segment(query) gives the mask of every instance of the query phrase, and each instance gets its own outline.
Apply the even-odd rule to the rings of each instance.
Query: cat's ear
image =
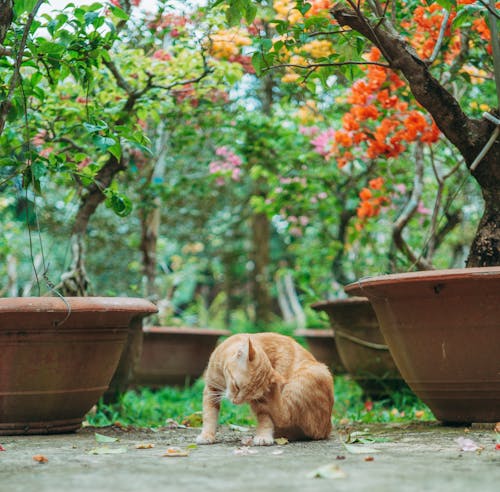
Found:
[[[237,357],[240,362],[245,364],[254,360],[255,356],[255,350],[251,342],[250,336],[249,338],[248,336],[248,340],[243,343],[241,348],[238,350]]]
[[[251,363],[254,360],[255,356],[255,350],[252,344],[250,337],[248,339],[248,359]]]

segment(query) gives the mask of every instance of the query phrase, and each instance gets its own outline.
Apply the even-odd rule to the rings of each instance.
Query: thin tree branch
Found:
[[[284,68],[288,67],[302,69],[307,70],[324,67],[334,67],[350,65],[373,65],[380,66],[385,68],[389,68],[391,67],[387,64],[377,62],[363,61],[348,61],[344,62],[320,63],[304,65],[294,64],[289,64],[285,63],[266,67],[261,71],[264,73],[274,69],[280,68]]]
[[[30,29],[39,8],[45,0],[38,0],[29,15],[23,30],[23,34],[21,40],[17,54],[13,72],[9,85],[9,89],[6,97],[0,106],[0,136],[3,132],[8,114],[11,106],[15,88],[16,88],[20,77],[20,71],[23,57]]]
[[[496,10],[496,6],[494,0],[492,3],[491,0],[489,5],[485,0],[479,0],[479,4],[480,3],[487,9],[489,13],[499,19],[500,19],[500,15]]]
[[[317,31],[310,33],[307,34],[308,37],[314,37],[324,35],[332,35],[341,34],[345,33],[352,32],[352,29],[338,29],[340,30],[328,31]]]
[[[404,229],[417,210],[422,195],[423,187],[423,173],[424,167],[423,144],[419,141],[415,147],[415,173],[413,187],[411,195],[406,205],[401,213],[392,226],[392,235],[395,246],[415,265],[420,269],[427,270],[434,269],[433,265],[414,252],[404,239],[402,234]]]
[[[442,45],[447,25],[449,20],[450,14],[446,9],[443,9],[443,19],[441,24],[439,33],[438,38],[435,45],[432,53],[430,57],[427,61],[428,64],[432,64],[436,59],[438,55]]]
[[[489,15],[488,17],[491,36],[491,41],[493,56],[494,71],[496,88],[497,96],[497,108],[500,108],[500,46],[499,33],[497,24],[497,20],[494,14],[493,10],[495,7],[495,0],[489,0],[489,4],[491,8],[489,11]]]

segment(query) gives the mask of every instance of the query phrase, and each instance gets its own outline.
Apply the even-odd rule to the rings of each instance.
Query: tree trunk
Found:
[[[371,23],[360,11],[356,11],[338,3],[330,11],[341,26],[348,26],[372,42],[382,53],[391,68],[401,73],[405,77],[416,100],[431,114],[439,128],[452,144],[458,148],[469,168],[484,148],[495,128],[494,124],[484,118],[480,120],[467,117],[454,97],[431,73],[428,64],[419,58],[407,41],[397,34],[391,24],[384,19]],[[480,185],[485,202],[485,209],[470,251],[467,266],[494,266],[500,264],[499,250],[500,240],[500,138],[498,137],[472,174]]]
[[[255,322],[257,326],[261,326],[270,322],[271,318],[271,299],[269,291],[269,264],[270,250],[269,246],[270,240],[270,223],[266,214],[262,213],[254,213],[251,218],[252,240],[252,249],[251,256],[254,266],[252,273],[252,295],[255,306]]]
[[[56,287],[63,296],[83,296],[88,295],[90,284],[85,268],[84,240],[90,218],[97,208],[106,198],[102,191],[110,186],[116,174],[120,171],[124,169],[123,161],[111,155],[108,160],[97,174],[94,182],[84,191],[76,217],[71,237],[73,258],[71,269],[61,276],[61,284]]]
[[[152,300],[157,300],[158,296],[156,285],[157,253],[157,245],[160,223],[160,210],[157,206],[153,208],[144,210],[141,214],[141,242],[140,247],[143,258],[143,273],[145,277],[146,285],[146,296]]]
[[[13,0],[0,0],[0,45],[2,45],[7,33],[13,19]]]

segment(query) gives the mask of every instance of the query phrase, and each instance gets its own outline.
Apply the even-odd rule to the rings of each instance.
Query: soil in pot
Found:
[[[141,386],[159,387],[168,385],[183,386],[194,383],[203,373],[207,365],[210,356],[221,336],[228,336],[231,332],[223,330],[181,327],[150,327],[143,330],[144,335],[141,359],[135,373],[134,384]]]
[[[500,421],[500,267],[492,267],[420,272],[390,275],[364,279],[346,287],[346,291],[357,295],[362,294],[369,298],[377,314],[381,330],[402,375],[414,392],[430,407],[437,419],[449,423],[494,422]]]
[[[334,333],[336,346],[342,363],[346,370],[361,387],[366,395],[376,399],[385,397],[395,390],[399,390],[406,386],[394,362],[380,330],[376,316],[368,299],[363,297],[353,297],[320,302],[313,305],[313,309],[325,311],[329,317]]]
[[[28,434],[55,433],[75,431],[80,427],[85,415],[106,390],[116,368],[126,340],[131,319],[156,310],[154,305],[144,299],[87,297],[81,298],[28,298],[0,298],[0,434]]]

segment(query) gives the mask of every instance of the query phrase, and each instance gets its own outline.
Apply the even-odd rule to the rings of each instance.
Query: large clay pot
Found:
[[[131,320],[156,311],[156,307],[144,299],[90,297],[72,298],[44,297],[0,298],[0,434],[34,434],[72,432],[79,428],[87,412],[99,399],[106,389],[115,371],[127,337]]]
[[[344,374],[346,370],[340,358],[335,341],[333,329],[301,329],[295,331],[294,335],[304,339],[310,351],[317,360],[325,364],[330,368],[334,375],[340,374]],[[311,307],[315,308],[316,304]]]
[[[375,313],[367,297],[352,297],[344,299],[338,299],[316,303],[312,307],[317,310],[322,310],[326,312],[334,332],[335,341],[342,364],[367,395],[374,398],[378,398],[386,396],[396,389],[403,387],[404,383],[391,355],[379,327]]]
[[[364,279],[346,287],[346,292],[368,296],[375,310],[382,332],[401,374],[412,389],[432,410],[437,419],[452,423],[483,422],[496,422],[500,420],[500,267],[493,267],[419,272],[389,275]]]
[[[135,372],[134,384],[144,386],[157,387],[169,385],[182,386],[193,383],[202,375],[207,365],[210,356],[221,336],[228,336],[231,332],[223,330],[182,327],[152,327],[144,329],[144,334],[141,361]]]

